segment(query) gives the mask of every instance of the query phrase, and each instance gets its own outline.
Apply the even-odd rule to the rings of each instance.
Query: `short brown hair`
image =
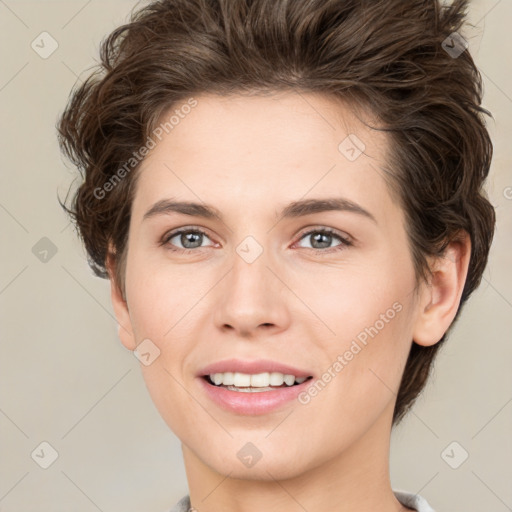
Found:
[[[462,229],[470,235],[471,251],[469,269],[459,309],[481,281],[493,236],[496,215],[482,188],[489,171],[493,148],[481,114],[490,114],[481,107],[482,79],[468,51],[456,56],[447,50],[464,41],[457,32],[463,25],[469,1],[457,0],[446,6],[435,0],[158,0],[133,12],[129,22],[117,28],[100,44],[101,64],[73,93],[57,125],[61,149],[80,170],[83,178],[70,206],[60,203],[76,224],[87,251],[89,263],[98,277],[109,278],[106,266],[107,257],[115,258],[115,279],[124,295],[124,268],[130,217],[138,165],[100,200],[97,193],[147,140],[165,111],[194,94],[250,94],[285,90],[320,93],[363,105],[379,119],[378,129],[389,133],[391,144],[388,161],[390,190],[395,191],[406,216],[411,253],[418,278],[428,277],[427,256],[439,255]],[[425,385],[435,356],[446,335],[435,345],[426,347],[412,343],[396,402],[393,423],[399,423]],[[113,243],[114,253],[109,256],[109,242]]]

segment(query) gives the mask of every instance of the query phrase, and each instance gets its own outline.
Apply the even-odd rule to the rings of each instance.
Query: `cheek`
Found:
[[[129,299],[130,317],[134,334],[138,343],[148,338],[157,348],[157,356],[149,365],[141,364],[140,369],[150,396],[158,411],[173,431],[186,438],[188,427],[187,418],[196,416],[197,412],[188,392],[189,382],[184,380],[183,369],[195,342],[194,329],[196,309],[201,306],[200,299],[208,288],[204,286],[192,286],[191,281],[192,276],[178,267],[152,265],[144,264],[134,256],[127,266],[127,291]]]
[[[377,301],[373,306],[374,314],[366,319],[364,327],[356,326],[352,331],[352,336],[344,340],[345,348],[343,352],[344,367],[341,373],[342,378],[338,382],[338,391],[346,396],[352,407],[346,412],[351,415],[368,414],[375,419],[387,404],[396,397],[400,384],[401,378],[412,340],[412,308],[410,303],[403,300],[390,303],[386,296],[385,300]]]
[[[342,342],[359,336],[363,341],[368,330],[375,332],[374,326],[378,331],[389,330],[388,324],[397,324],[396,318],[404,316],[402,312],[403,306],[411,300],[414,282],[412,269],[403,266],[400,270],[384,259],[364,265],[359,263],[355,264],[340,265],[336,267],[300,268],[287,276],[288,282],[298,297],[302,299],[309,309],[308,318],[313,314],[323,322],[326,334],[328,330],[339,346]]]
[[[142,254],[133,254],[132,259],[128,258],[127,267],[127,279],[126,283],[129,300],[130,316],[134,333],[141,337],[146,337],[157,340],[163,340],[170,337],[193,317],[193,311],[211,287],[207,274],[199,274],[184,266],[173,264],[162,258],[157,262],[153,262]]]
[[[343,407],[352,408],[351,413],[355,414],[360,406],[376,411],[391,398],[398,389],[399,384],[412,339],[412,327],[414,312],[414,274],[412,266],[407,261],[399,268],[391,258],[381,258],[380,263],[362,268],[339,269],[317,280],[309,277],[302,291],[308,299],[308,304],[332,331],[330,335],[317,338],[323,352],[327,356],[324,364],[325,370],[335,375],[331,399],[337,402],[340,395],[344,396]]]

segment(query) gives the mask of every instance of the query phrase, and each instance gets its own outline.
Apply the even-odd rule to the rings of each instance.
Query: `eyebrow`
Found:
[[[337,198],[314,199],[308,199],[295,201],[288,204],[282,211],[281,218],[294,218],[316,213],[331,211],[344,211],[354,213],[370,219],[377,224],[376,218],[367,210],[358,204],[346,198],[336,197]],[[154,216],[176,213],[210,219],[216,218],[222,221],[222,215],[219,210],[209,204],[183,201],[177,201],[170,199],[163,199],[156,202],[143,216],[143,221]]]

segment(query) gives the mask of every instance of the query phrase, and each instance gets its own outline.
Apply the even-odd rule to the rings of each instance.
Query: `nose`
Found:
[[[235,253],[233,260],[233,266],[217,288],[217,294],[214,319],[216,326],[223,331],[232,331],[240,337],[250,338],[261,333],[274,334],[287,329],[290,323],[290,312],[287,306],[287,297],[286,288],[282,281],[276,277],[277,272],[269,267],[269,263],[265,250],[255,261],[249,263]]]

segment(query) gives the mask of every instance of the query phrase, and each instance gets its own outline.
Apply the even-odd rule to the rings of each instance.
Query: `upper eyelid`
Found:
[[[342,231],[336,230],[336,229],[324,226],[311,226],[313,227],[304,228],[304,231],[302,231],[298,234],[299,239],[306,235],[316,232],[326,232],[331,235],[337,236],[343,240],[352,240],[352,238],[349,234]]]
[[[190,227],[186,226],[181,228],[177,228],[176,230],[172,230],[168,232],[163,235],[163,240],[168,240],[180,234],[184,233],[193,232],[202,234],[208,236],[211,240],[211,238],[207,231],[203,228],[195,227]]]

